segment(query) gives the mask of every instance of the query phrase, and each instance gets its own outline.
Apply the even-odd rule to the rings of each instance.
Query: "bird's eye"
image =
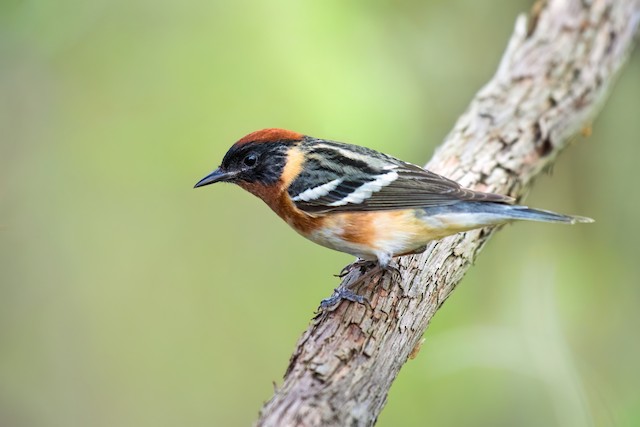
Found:
[[[251,167],[255,165],[257,161],[258,157],[255,153],[251,153],[247,155],[243,160],[244,165]]]

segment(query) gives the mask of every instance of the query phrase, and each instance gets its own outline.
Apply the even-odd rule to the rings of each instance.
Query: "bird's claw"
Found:
[[[402,281],[402,274],[398,267],[388,264],[383,267],[375,261],[369,261],[360,259],[344,267],[336,277],[343,278],[355,269],[359,268],[362,275],[352,282],[347,285],[343,284],[336,288],[331,296],[322,300],[320,304],[320,309],[327,309],[334,306],[343,300],[346,300],[372,307],[367,298],[352,291],[348,288],[358,284],[360,284],[377,273],[389,272]],[[374,267],[374,269],[367,271],[370,267]]]
[[[385,271],[391,272],[397,279],[402,280],[403,278],[402,273],[399,269],[398,267],[390,265],[387,266],[382,269]]]
[[[371,307],[369,300],[365,296],[359,295],[343,286],[339,286],[330,297],[323,299],[320,304],[320,309],[327,309],[339,303],[340,301],[345,300],[361,304],[365,304]]]
[[[345,266],[338,274],[334,275],[335,277],[342,278],[348,275],[352,271],[357,268],[361,269],[361,273],[370,267],[377,265],[376,261],[372,261],[359,259],[354,262]]]

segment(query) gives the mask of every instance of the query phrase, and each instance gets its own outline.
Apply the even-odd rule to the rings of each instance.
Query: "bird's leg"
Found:
[[[386,267],[382,267],[380,268],[386,272],[389,272],[393,274],[398,280],[402,280],[403,277],[401,272],[398,267],[397,267],[393,265],[387,265]]]
[[[340,273],[333,276],[337,277],[342,278],[348,275],[352,271],[357,268],[359,268],[361,273],[365,271],[370,267],[376,266],[376,261],[360,259],[360,258],[354,262],[345,266],[340,272]]]
[[[390,265],[391,259],[391,255],[387,254],[378,255],[378,261],[369,261],[360,259],[344,268],[338,276],[342,278],[347,275],[356,268],[361,268],[361,273],[366,271],[363,275],[359,277],[354,281],[348,284],[342,283],[338,288],[334,289],[334,293],[329,297],[322,300],[320,306],[323,310],[338,303],[343,299],[354,302],[371,306],[369,301],[366,297],[357,294],[351,290],[355,286],[359,285],[371,278],[375,274],[381,272],[390,272],[402,280],[402,275],[399,269],[395,266]],[[373,265],[373,268],[368,271],[366,270]]]
[[[334,289],[334,293],[329,297],[322,300],[320,304],[320,309],[326,309],[331,307],[343,300],[347,300],[361,304],[365,304],[371,306],[369,301],[366,297],[357,294],[353,291],[349,290],[347,286],[340,285],[338,288]]]
[[[346,266],[337,277],[344,277],[358,267],[362,273],[370,267],[374,267],[372,269],[350,283],[341,283],[338,287],[334,289],[334,293],[329,297],[322,300],[320,306],[321,309],[325,309],[335,305],[344,299],[350,301],[371,306],[367,298],[352,291],[351,288],[365,281],[381,269],[376,261],[360,260]]]
[[[378,264],[382,270],[390,272],[396,276],[400,280],[402,280],[402,274],[398,267],[391,265],[392,257],[390,254],[378,254]]]

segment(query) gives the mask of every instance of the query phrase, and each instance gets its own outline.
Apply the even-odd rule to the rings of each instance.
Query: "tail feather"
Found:
[[[525,206],[515,205],[502,205],[504,206],[501,210],[510,218],[521,220],[525,220],[549,222],[574,224],[579,223],[592,223],[595,221],[591,218],[580,216],[566,215],[544,210],[530,208]]]
[[[494,202],[463,201],[452,205],[426,208],[425,211],[428,215],[438,215],[461,214],[470,215],[467,221],[467,225],[475,224],[477,226],[498,224],[515,220],[523,220],[570,224],[581,223],[591,223],[595,221],[587,217],[566,215],[544,210],[530,208],[526,206]]]

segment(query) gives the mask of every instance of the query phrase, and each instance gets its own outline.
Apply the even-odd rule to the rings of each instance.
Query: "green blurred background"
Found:
[[[192,190],[193,184],[217,165],[228,146],[244,134],[263,127],[284,127],[317,136],[370,146],[423,165],[475,93],[493,75],[518,13],[528,10],[531,1],[258,1],[44,0],[3,0],[0,4],[0,426],[248,426],[281,379],[295,343],[319,303],[338,282],[331,276],[353,258],[315,246],[296,235],[258,200],[229,184]],[[637,185],[640,126],[640,54],[634,53],[588,138],[581,138],[559,159],[552,174],[539,179],[528,200],[530,205],[597,218],[596,224],[571,227],[518,223],[499,232],[433,322],[419,357],[406,365],[392,388],[379,426],[640,426],[640,264],[638,257],[640,202]]]

